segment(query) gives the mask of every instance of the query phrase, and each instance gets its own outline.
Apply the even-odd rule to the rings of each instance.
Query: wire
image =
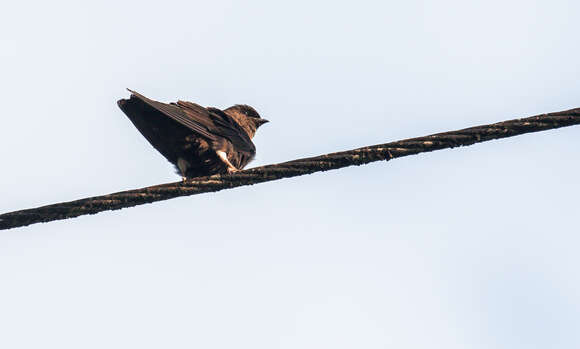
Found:
[[[415,154],[467,145],[534,132],[580,124],[580,108],[565,111],[545,114],[436,134],[339,152],[254,168],[230,174],[196,178],[181,182],[170,183],[67,202],[11,212],[0,215],[0,230],[30,225],[36,223],[65,219],[112,210],[116,210],[173,198],[223,190],[248,185],[309,174],[322,171],[327,171],[355,165],[363,165],[371,162],[392,159]]]

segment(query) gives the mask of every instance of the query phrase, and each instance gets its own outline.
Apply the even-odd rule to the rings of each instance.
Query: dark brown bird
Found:
[[[181,174],[184,179],[215,174],[235,172],[242,169],[254,158],[256,150],[251,140],[259,127],[269,121],[260,117],[256,110],[247,105],[236,105],[223,110],[211,107],[205,108],[195,103],[183,101],[168,104],[155,101],[147,98],[134,91],[129,90],[131,94],[130,99],[122,99],[118,101],[118,105],[140,132],[149,142],[157,150],[170,162],[175,165],[177,173]]]

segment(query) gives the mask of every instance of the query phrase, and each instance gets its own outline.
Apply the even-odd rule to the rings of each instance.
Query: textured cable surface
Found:
[[[0,215],[0,230],[24,226],[37,223],[64,219],[111,210],[115,210],[178,197],[210,192],[308,174],[356,165],[363,165],[371,162],[391,159],[425,152],[470,145],[476,143],[534,132],[580,124],[580,108],[545,114],[436,134],[339,152],[244,170],[233,174],[197,178],[182,182],[170,183],[56,204],[6,213]]]

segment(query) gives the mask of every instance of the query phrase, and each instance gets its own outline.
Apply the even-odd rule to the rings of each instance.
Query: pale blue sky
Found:
[[[5,348],[385,348],[579,348],[580,297],[578,217],[580,128],[573,127],[472,146],[187,198],[0,232],[0,347]],[[267,1],[64,2],[25,2],[6,4],[0,14],[0,95],[2,99],[0,212],[179,180],[168,163],[148,144],[116,106],[116,99],[127,97],[126,86],[161,101],[190,100],[207,106],[226,107],[236,103],[249,103],[272,122],[260,129],[255,140],[258,150],[254,166],[580,106],[579,2],[569,1],[410,1],[297,1],[282,3]]]

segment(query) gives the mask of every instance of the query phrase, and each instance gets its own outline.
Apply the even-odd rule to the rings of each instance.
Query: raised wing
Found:
[[[237,123],[236,121],[222,111],[216,108],[205,108],[197,104],[191,102],[181,101],[169,104],[159,102],[149,99],[134,91],[129,90],[135,98],[136,98],[175,121],[196,133],[210,140],[216,140],[220,136],[229,139],[236,150],[249,153],[253,156],[255,152],[255,147],[248,135]]]

